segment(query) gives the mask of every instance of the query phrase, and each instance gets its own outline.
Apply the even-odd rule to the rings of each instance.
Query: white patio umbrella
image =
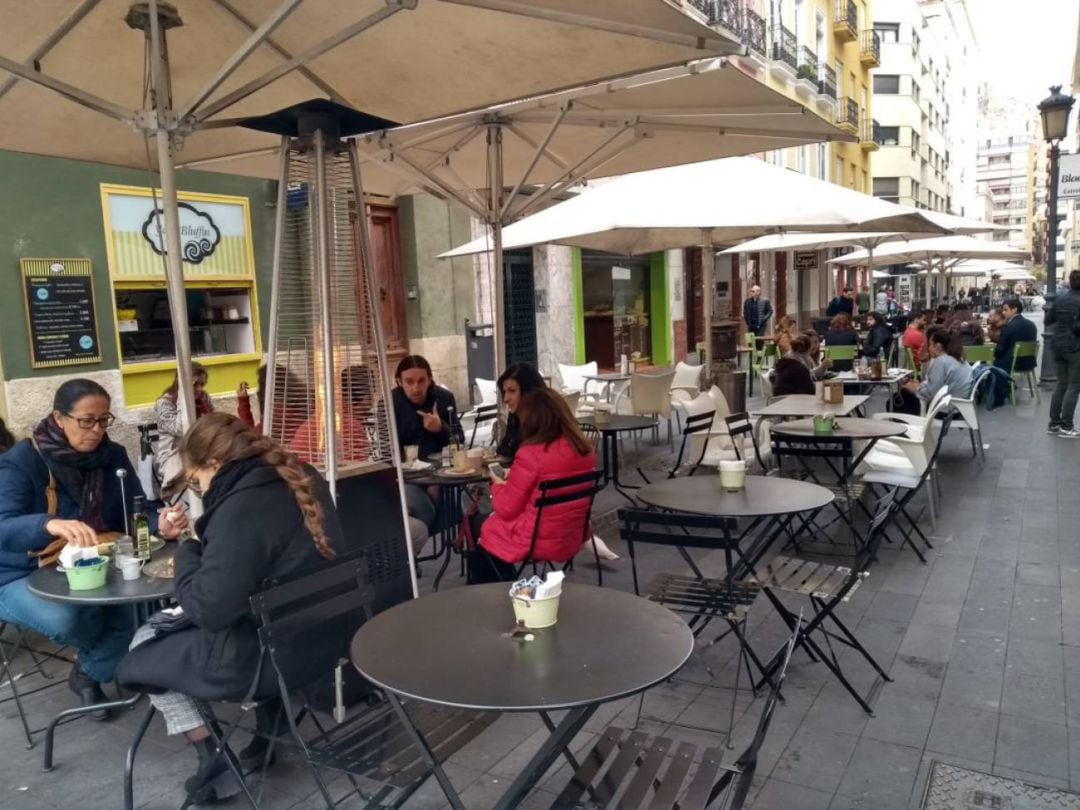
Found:
[[[484,248],[501,257],[502,226],[541,209],[559,194],[589,178],[606,177],[679,164],[829,140],[854,140],[829,122],[749,76],[727,58],[711,58],[609,81],[600,82],[541,97],[532,97],[471,112],[357,136],[360,151],[377,168],[400,173],[399,191],[416,188],[458,201],[490,228]],[[503,273],[494,272],[496,368],[504,367]]]
[[[915,263],[926,269],[945,272],[964,260],[975,259],[986,259],[1003,261],[1031,259],[1029,252],[1015,248],[1007,244],[978,239],[968,236],[948,236],[903,243],[892,243],[882,246],[873,257],[866,251],[859,251],[831,260],[829,264],[867,264],[873,266]],[[929,306],[930,284],[926,285],[926,302]]]
[[[183,287],[174,161],[194,163],[240,153],[244,160],[208,164],[208,168],[276,178],[279,138],[233,127],[236,121],[320,96],[393,121],[408,122],[677,63],[702,55],[744,51],[730,36],[697,22],[671,0],[592,0],[586,5],[557,0],[361,0],[188,0],[179,9],[158,0],[58,0],[36,3],[0,0],[0,148],[149,169],[153,152],[161,178],[167,279],[180,383],[182,420],[190,425],[193,409],[190,379],[190,349]]]
[[[629,255],[690,246],[723,244],[767,234],[789,231],[942,232],[942,228],[919,211],[905,209],[895,204],[749,157],[738,157],[636,173],[599,184],[575,197],[506,227],[502,241],[506,248],[555,243]],[[488,240],[481,238],[441,255],[446,258],[486,251]],[[710,299],[705,296],[704,334],[710,335]],[[703,276],[706,289],[711,289],[711,262],[705,262]]]

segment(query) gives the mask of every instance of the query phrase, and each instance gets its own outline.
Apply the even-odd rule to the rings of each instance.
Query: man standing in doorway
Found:
[[[852,291],[850,287],[846,287],[841,290],[840,294],[832,299],[829,304],[826,311],[826,317],[831,318],[842,313],[847,315],[851,319],[854,315],[854,302],[852,296]]]
[[[1074,415],[1080,390],[1080,270],[1073,270],[1069,275],[1069,289],[1066,295],[1058,295],[1045,317],[1045,324],[1054,326],[1051,346],[1056,367],[1057,379],[1050,405],[1050,416],[1047,433],[1068,438],[1080,438],[1080,431],[1075,428]]]
[[[743,314],[748,330],[758,337],[763,336],[769,320],[772,316],[773,310],[770,301],[761,297],[761,289],[759,285],[753,285],[749,291],[749,298],[744,302]]]

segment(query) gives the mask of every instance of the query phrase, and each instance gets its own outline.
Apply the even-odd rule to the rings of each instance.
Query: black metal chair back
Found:
[[[591,512],[596,495],[603,489],[605,473],[602,469],[549,481],[541,481],[538,485],[539,495],[533,503],[537,510],[527,556],[518,568],[515,576],[520,577],[526,566],[531,565],[535,573],[537,563],[550,564],[554,561],[535,559],[536,546],[544,515],[544,510],[555,506],[570,504],[582,501],[587,502],[582,524],[582,545],[591,538]],[[602,586],[602,571],[596,549],[594,545],[598,575],[598,581]]]
[[[715,410],[710,410],[705,412],[687,416],[679,449],[673,466],[668,468],[660,464],[660,470],[666,471],[668,479],[677,477],[687,455],[693,436],[704,433],[705,437],[696,459],[688,462],[689,471],[688,475],[693,475],[701,464],[707,452],[710,432],[714,422]],[[639,466],[638,473],[646,483],[651,483],[644,469]]]
[[[499,412],[499,408],[498,404],[478,405],[474,410],[474,422],[468,444],[469,449],[474,448],[477,432],[481,425],[488,422],[493,422],[498,419]]]
[[[634,509],[620,509],[617,514],[620,525],[620,537],[626,543],[631,562],[633,584],[636,594],[640,595],[636,564],[635,543],[670,546],[679,550],[695,572],[699,573],[685,551],[688,547],[724,551],[726,570],[726,577],[730,580],[736,560],[742,562],[743,558],[738,539],[731,532],[735,522],[728,518]]]
[[[820,483],[810,462],[815,459],[823,460],[838,479],[842,479],[852,455],[852,443],[850,439],[844,438],[823,439],[780,436],[773,434],[771,438],[772,454],[778,468],[783,472],[783,459],[796,459],[800,468],[813,482]]]
[[[730,438],[737,458],[743,461],[743,452],[745,448],[745,437],[750,438],[754,452],[754,461],[755,459],[764,471],[766,466],[761,457],[758,441],[749,414],[745,412],[740,412],[725,417],[728,434]]]

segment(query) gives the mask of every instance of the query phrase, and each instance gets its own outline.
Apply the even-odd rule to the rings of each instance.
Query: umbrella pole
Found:
[[[332,228],[328,212],[328,185],[326,169],[326,130],[318,129],[314,132],[315,160],[315,196],[316,226],[314,235],[316,239],[316,278],[318,285],[320,302],[319,315],[323,361],[322,365],[324,393],[323,401],[326,437],[325,457],[326,477],[331,496],[336,504],[337,462],[337,430],[335,409],[336,375],[333,335],[332,307],[333,303],[329,248]],[[362,201],[358,199],[358,207],[363,217]]]
[[[265,377],[266,391],[259,390],[262,429],[263,434],[270,437],[273,418],[271,404],[277,394],[275,390],[276,380],[277,346],[280,316],[282,252],[287,204],[288,175],[290,162],[289,155],[290,138],[283,136],[281,144],[276,208],[275,214],[274,249],[273,255],[270,312],[266,358],[267,373]]]
[[[491,124],[487,131],[487,152],[490,182],[489,197],[489,223],[492,229],[492,252],[494,295],[493,329],[495,346],[494,357],[495,365],[492,376],[497,378],[506,365],[506,339],[504,271],[503,264],[502,245],[503,169],[502,138],[502,128],[500,124]]]
[[[362,273],[362,281],[367,299],[371,304],[372,327],[375,353],[379,360],[380,371],[378,381],[381,398],[384,403],[392,403],[392,388],[386,356],[385,341],[374,275],[374,260],[363,188],[359,151],[355,139],[349,139],[348,145],[357,209],[357,227]],[[388,424],[391,460],[396,473],[399,504],[403,523],[412,592],[415,599],[419,596],[414,548],[412,543],[401,460],[401,453],[395,420],[392,413],[385,410]]]
[[[704,361],[706,373],[711,380],[712,374],[712,344],[711,337],[712,315],[713,281],[713,265],[714,261],[710,255],[712,247],[708,231],[702,230],[702,284],[704,293],[702,307],[703,313],[702,317],[703,325]]]
[[[194,424],[195,408],[192,378],[190,333],[183,273],[178,202],[173,153],[173,135],[163,126],[171,116],[168,106],[170,101],[168,66],[164,53],[164,35],[158,15],[156,0],[150,0],[150,34],[152,78],[155,91],[155,132],[162,197],[162,211],[166,257],[166,279],[168,300],[174,338],[178,385],[177,403],[179,407],[181,427],[185,428]]]

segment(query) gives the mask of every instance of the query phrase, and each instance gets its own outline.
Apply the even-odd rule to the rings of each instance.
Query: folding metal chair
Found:
[[[1038,360],[1040,341],[1018,341],[1014,346],[1010,369],[1009,392],[1011,403],[1016,405],[1017,374],[1027,382],[1030,394],[1036,402],[1040,402],[1036,377],[1034,368],[1023,371],[1017,371],[1016,367],[1018,359],[1033,358]]]
[[[600,470],[549,481],[542,481],[537,485],[541,495],[533,502],[537,510],[530,542],[528,554],[516,570],[515,579],[519,578],[526,567],[531,565],[535,574],[538,564],[552,566],[552,561],[535,558],[536,545],[545,508],[573,503],[577,501],[587,501],[587,509],[584,516],[582,532],[582,546],[587,541],[591,542],[597,567],[598,585],[602,586],[603,573],[594,536],[591,531],[591,511],[596,495],[603,489],[605,472]],[[572,559],[563,564],[563,570],[568,570],[572,565]]]
[[[867,533],[865,545],[852,568],[816,562],[802,558],[779,555],[757,569],[753,578],[790,629],[797,630],[802,617],[784,605],[775,592],[779,591],[808,597],[814,616],[798,634],[797,645],[802,647],[813,661],[821,661],[867,713],[873,714],[870,702],[882,682],[892,680],[874,658],[836,614],[837,607],[848,600],[869,574],[868,569],[877,556],[884,528],[896,506],[894,493],[889,493],[879,500],[876,513]],[[853,650],[857,650],[879,675],[867,696],[861,695],[845,676],[832,645],[833,640]],[[785,656],[782,648],[766,666],[766,672],[774,672]]]
[[[678,476],[683,468],[683,459],[688,456],[688,451],[693,441],[693,437],[700,434],[705,436],[696,459],[688,462],[686,466],[689,470],[688,475],[693,475],[702,463],[708,448],[708,435],[713,425],[715,414],[714,410],[691,415],[687,415],[681,443],[673,466],[669,468],[661,467],[659,471],[666,472],[666,477],[670,479]],[[645,471],[641,466],[636,469],[646,483],[651,483]]]
[[[746,439],[749,438],[755,458],[764,473],[768,470],[767,462],[763,459],[759,442],[748,412],[744,412],[727,415],[724,420],[727,428],[727,434],[730,438],[737,458],[741,460],[746,460],[743,455],[746,449]]]
[[[743,810],[756,770],[759,753],[766,739],[780,696],[780,692],[799,633],[798,625],[783,649],[770,690],[751,741],[731,764],[724,764],[724,751],[718,747],[706,747],[665,735],[653,737],[643,732],[629,731],[614,726],[606,728],[552,805],[552,810],[582,810],[596,808],[636,808],[646,806],[652,810],[706,810],[724,796],[727,810]]]
[[[11,690],[11,695],[0,699],[0,705],[10,702],[14,703],[26,741],[27,750],[34,747],[33,735],[45,730],[43,726],[32,730],[22,700],[45,690],[65,683],[64,679],[57,679],[45,669],[44,657],[60,661],[70,666],[72,662],[59,655],[59,651],[39,653],[28,641],[26,629],[7,621],[0,621],[0,688],[7,687]],[[24,690],[20,689],[19,682],[37,674],[47,682]],[[15,661],[22,652],[30,659],[30,667],[22,671],[15,671]],[[14,640],[4,641],[3,635],[10,626],[14,632]]]
[[[472,449],[475,444],[477,434],[482,425],[489,422],[493,423],[498,419],[499,411],[499,407],[497,403],[490,405],[479,405],[472,411],[466,414],[463,414],[463,418],[472,416],[473,422],[473,426],[469,437],[468,448]]]

